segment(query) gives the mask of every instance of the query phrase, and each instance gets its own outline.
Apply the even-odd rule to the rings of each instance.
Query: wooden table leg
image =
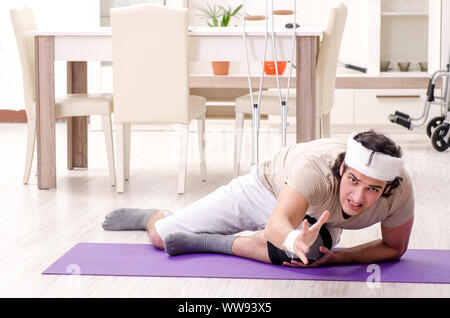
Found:
[[[67,119],[67,164],[68,169],[71,170],[75,167],[87,168],[88,164],[87,156],[88,154],[87,140],[88,128],[88,119],[87,115],[82,117],[71,117]],[[67,62],[67,93],[87,93],[87,62]]]
[[[37,132],[37,157],[38,189],[47,189],[56,188],[56,158],[55,135],[55,111],[54,72],[54,38],[51,36],[35,36],[35,80],[36,108],[37,124],[36,128]]]
[[[317,41],[315,36],[307,37],[296,37],[297,54],[296,69],[296,86],[296,141],[297,143],[310,141],[316,139],[316,90],[316,67],[317,45]]]

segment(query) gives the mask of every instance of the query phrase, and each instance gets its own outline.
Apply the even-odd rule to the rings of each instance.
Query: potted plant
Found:
[[[228,8],[214,4],[212,7],[209,3],[205,6],[197,6],[197,10],[199,10],[201,14],[199,14],[205,21],[209,27],[227,27],[233,17],[239,17],[239,12],[242,8],[242,4],[233,9],[229,5]],[[229,61],[211,61],[214,75],[227,75],[229,70]]]

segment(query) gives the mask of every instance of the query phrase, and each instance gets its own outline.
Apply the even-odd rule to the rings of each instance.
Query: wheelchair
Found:
[[[428,84],[427,93],[427,99],[421,116],[416,118],[411,117],[407,114],[397,111],[393,114],[390,114],[388,118],[390,122],[400,125],[412,131],[413,128],[421,126],[425,124],[428,118],[430,107],[432,104],[441,105],[441,115],[433,118],[428,123],[426,129],[427,136],[431,138],[431,142],[434,149],[440,152],[447,150],[450,146],[450,102],[449,89],[450,67],[450,56],[448,65],[447,63],[446,69],[443,69],[436,71],[432,74]],[[442,89],[444,93],[442,97],[434,96],[435,83],[440,76],[443,82]]]

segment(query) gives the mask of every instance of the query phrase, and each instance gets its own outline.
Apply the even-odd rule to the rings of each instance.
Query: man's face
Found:
[[[347,168],[344,173],[344,161],[340,168],[340,173],[342,177],[340,183],[340,203],[345,213],[351,216],[358,215],[370,208],[375,201],[381,196],[388,182],[370,178],[351,168]]]

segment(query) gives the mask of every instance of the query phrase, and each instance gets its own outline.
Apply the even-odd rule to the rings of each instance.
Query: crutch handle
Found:
[[[429,84],[427,90],[427,101],[429,102],[433,102],[435,99],[434,93],[435,85],[435,83],[434,85],[431,78],[429,81]]]
[[[266,16],[258,15],[248,15],[244,17],[245,20],[250,21],[259,21],[266,20]]]
[[[350,64],[345,64],[345,66],[344,64],[345,68],[353,69],[361,72],[366,73],[367,71],[367,69],[362,67],[357,66]]]
[[[285,28],[292,29],[293,27],[293,23],[287,23],[285,26]],[[297,22],[295,27],[297,28],[300,27],[300,26]]]
[[[294,11],[292,10],[274,10],[273,13],[275,15],[293,15],[294,13]]]

